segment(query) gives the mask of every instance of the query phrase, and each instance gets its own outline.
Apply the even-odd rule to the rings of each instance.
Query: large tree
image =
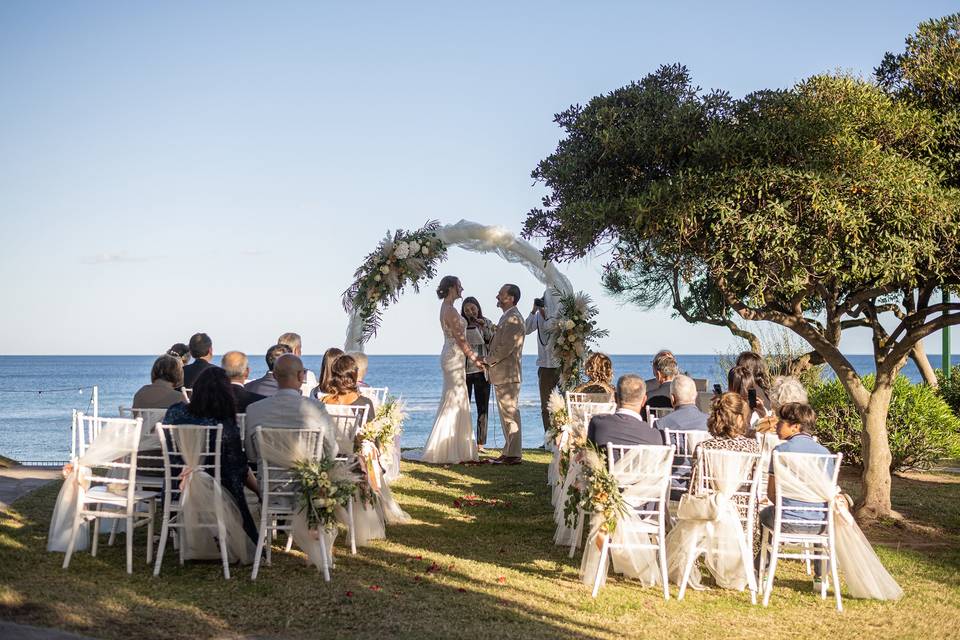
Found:
[[[610,247],[604,283],[646,307],[668,304],[688,320],[711,319],[717,324],[741,320],[774,322],[800,335],[837,374],[863,417],[863,494],[856,513],[863,519],[890,514],[890,453],[885,423],[894,379],[916,343],[944,326],[960,323],[960,304],[942,305],[932,300],[935,289],[960,282],[960,193],[943,182],[934,157],[940,141],[936,113],[893,98],[871,83],[845,76],[815,76],[786,91],[761,91],[737,100],[722,92],[705,93],[694,87],[684,66],[666,66],[640,81],[571,108],[555,117],[567,134],[554,153],[540,163],[532,175],[550,190],[542,205],[528,213],[524,234],[545,238],[544,256],[561,261],[579,258],[606,244]],[[877,382],[870,389],[838,346],[843,332],[854,326],[871,330]]]

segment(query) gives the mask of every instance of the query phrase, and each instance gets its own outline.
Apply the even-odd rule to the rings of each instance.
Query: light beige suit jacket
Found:
[[[516,383],[521,383],[521,357],[525,334],[525,320],[515,305],[503,314],[497,326],[487,359],[490,364],[489,373],[489,380],[493,385]]]

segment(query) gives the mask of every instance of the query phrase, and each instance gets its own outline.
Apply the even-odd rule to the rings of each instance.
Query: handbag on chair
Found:
[[[718,519],[719,509],[717,502],[719,494],[715,493],[711,493],[706,495],[697,495],[683,494],[680,499],[677,512],[677,518],[683,520],[699,520],[710,521]]]

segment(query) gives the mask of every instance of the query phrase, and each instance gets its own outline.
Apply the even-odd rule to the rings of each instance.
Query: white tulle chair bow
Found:
[[[674,452],[674,446],[624,446],[607,444],[608,468],[620,487],[628,511],[619,520],[612,533],[601,532],[605,522],[604,514],[592,514],[590,529],[584,549],[580,572],[581,580],[589,586],[592,582],[594,598],[606,580],[608,554],[616,572],[640,581],[644,586],[662,585],[665,599],[669,599],[665,537],[665,525],[667,518],[666,502],[670,484],[670,468]]]
[[[181,564],[188,559],[221,559],[225,579],[230,579],[229,563],[235,560],[247,565],[251,562],[252,544],[243,527],[242,517],[233,497],[224,492],[221,482],[221,453],[222,426],[190,425],[162,425],[157,425],[157,432],[164,459],[164,511],[154,575],[160,575],[166,543],[172,528],[180,531],[179,551]]]
[[[752,603],[756,603],[757,581],[753,566],[751,549],[753,533],[759,454],[715,449],[701,449],[697,462],[699,481],[692,496],[710,503],[710,515],[706,517],[686,517],[681,506],[676,524],[667,537],[670,579],[680,585],[678,599],[683,599],[688,584],[701,589],[700,574],[694,563],[702,553],[706,566],[720,587],[737,590],[750,589]],[[749,501],[743,515],[734,500],[737,495],[743,496]]]
[[[841,496],[836,481],[841,459],[840,453],[831,456],[773,451],[772,460],[776,491],[775,531],[765,530],[765,540],[771,539],[770,545],[764,544],[764,554],[768,547],[772,554],[764,591],[764,605],[768,604],[778,557],[792,557],[780,551],[780,545],[801,542],[816,545],[825,546],[833,580],[837,609],[842,610],[841,596],[839,591],[838,570],[844,574],[848,590],[853,597],[883,600],[897,600],[903,596],[903,591],[883,566],[850,512],[845,498]],[[782,532],[784,498],[810,503],[809,507],[787,506],[786,510],[813,510],[823,515],[824,533],[796,534]],[[828,459],[833,460],[833,470],[827,469]]]

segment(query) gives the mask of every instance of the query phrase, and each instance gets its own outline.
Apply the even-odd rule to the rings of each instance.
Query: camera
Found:
[[[544,308],[545,307],[545,303],[543,298],[535,298],[534,301],[534,307],[540,308]]]

